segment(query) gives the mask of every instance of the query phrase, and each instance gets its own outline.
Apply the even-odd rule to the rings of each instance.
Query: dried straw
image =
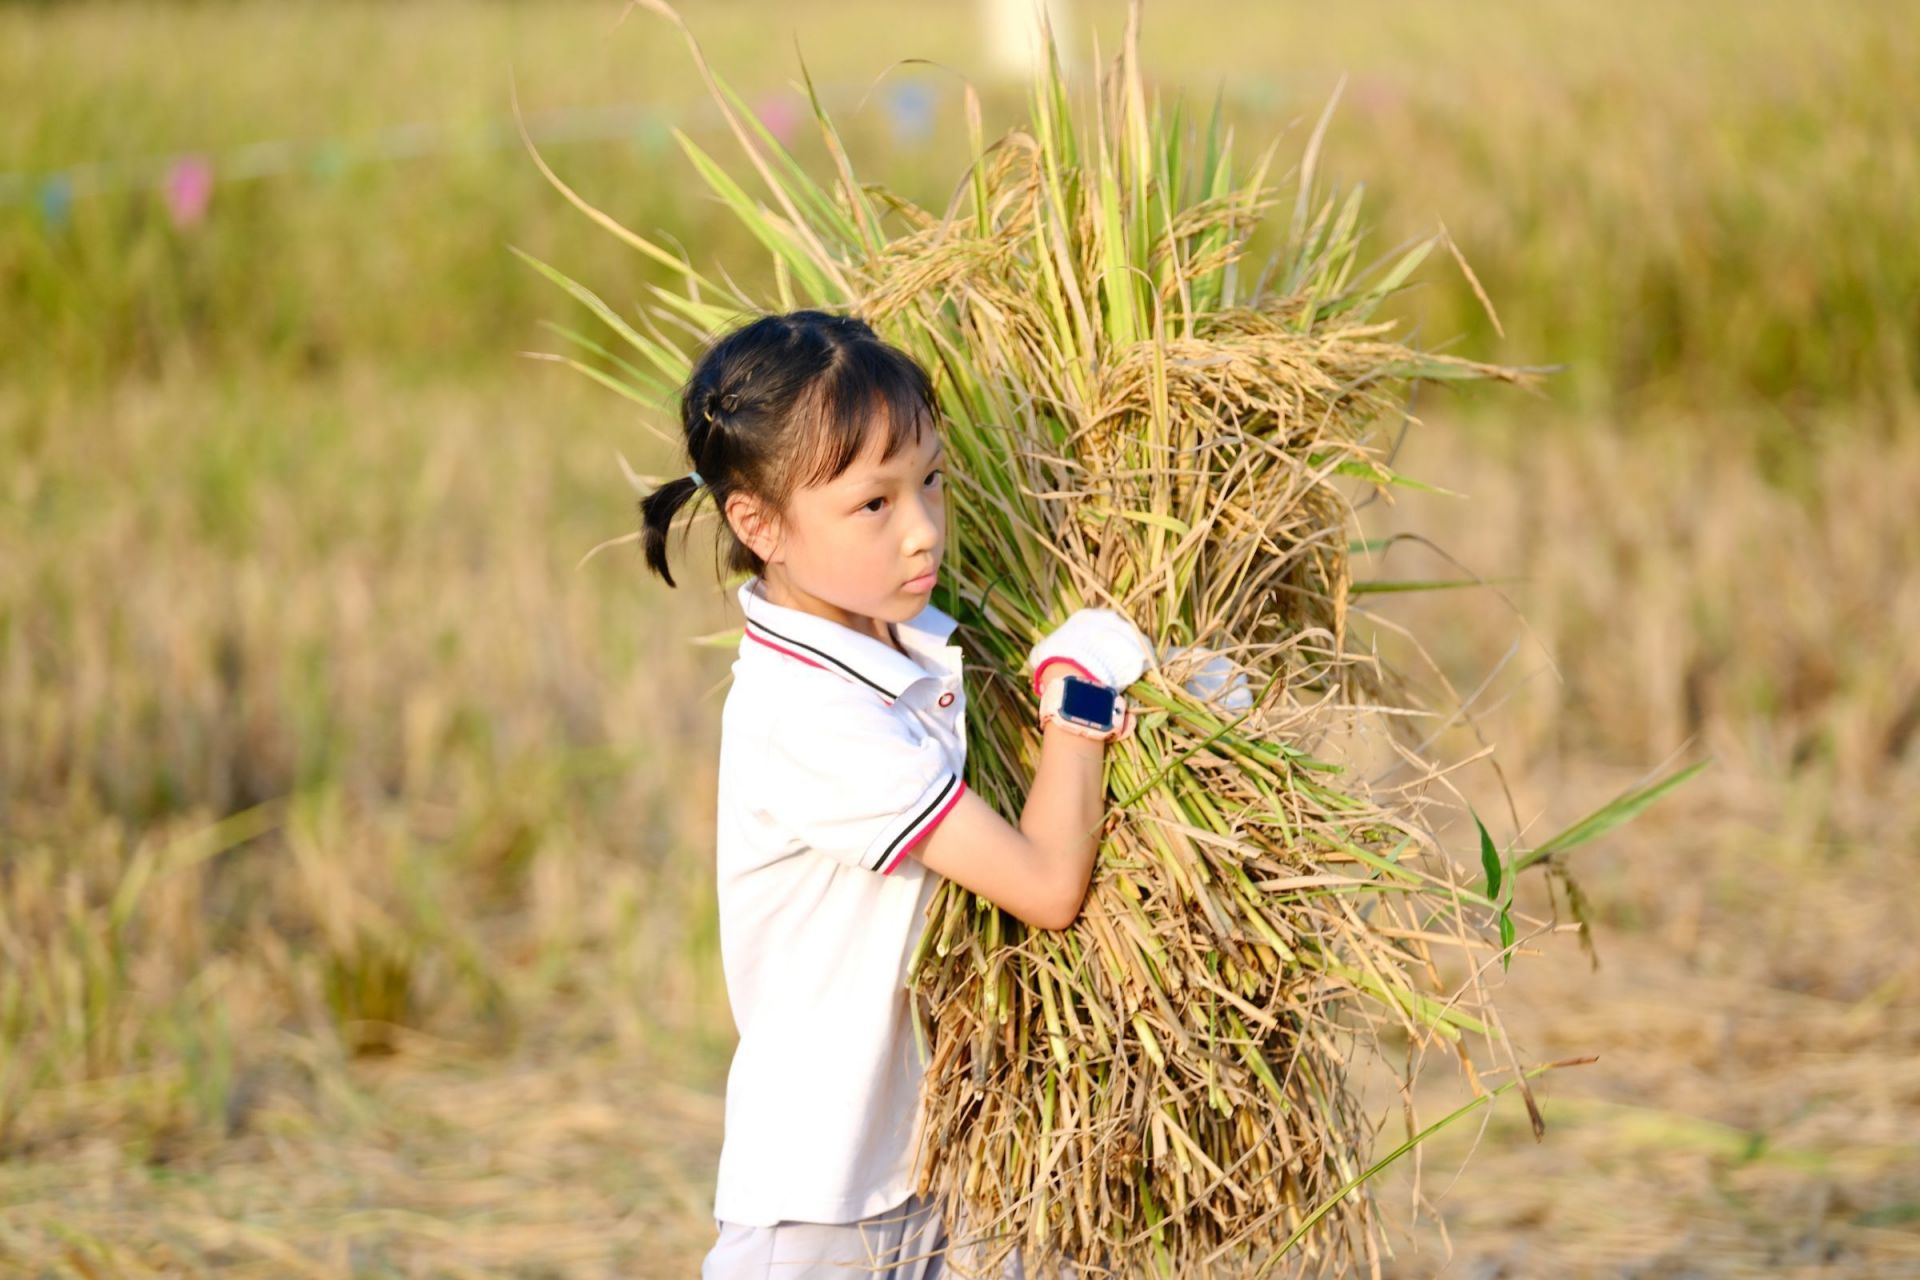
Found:
[[[952,882],[941,885],[911,965],[916,1020],[929,1050],[919,1184],[1005,1250],[1023,1246],[1030,1275],[1068,1258],[1089,1274],[1192,1274],[1246,1263],[1301,1272],[1378,1272],[1383,1242],[1368,1179],[1439,1126],[1417,1129],[1381,1160],[1352,1088],[1357,1064],[1389,1043],[1458,1054],[1474,1097],[1442,1125],[1531,1076],[1506,1049],[1477,974],[1512,945],[1511,870],[1485,840],[1483,888],[1464,884],[1424,818],[1424,789],[1441,771],[1420,757],[1400,681],[1350,635],[1352,507],[1341,485],[1357,479],[1385,497],[1404,484],[1373,437],[1416,381],[1487,379],[1531,386],[1535,371],[1416,351],[1373,316],[1446,233],[1361,268],[1358,194],[1318,197],[1314,183],[1331,101],[1306,145],[1280,250],[1250,284],[1244,274],[1247,240],[1281,198],[1265,182],[1274,146],[1239,180],[1218,105],[1198,138],[1178,105],[1149,104],[1137,64],[1138,2],[1120,56],[1087,106],[1073,101],[1051,50],[1031,90],[1029,121],[986,145],[977,96],[964,91],[972,162],[939,215],[856,177],[832,120],[812,102],[837,181],[820,188],[688,42],[728,125],[777,207],[755,200],[689,137],[675,135],[713,191],[771,251],[777,306],[848,308],[934,369],[948,428],[952,538],[942,596],[970,656],[969,784],[1008,815],[1022,806],[1040,750],[1023,660],[1030,643],[1078,606],[1122,609],[1159,644],[1190,648],[1131,689],[1144,712],[1136,736],[1108,750],[1112,803],[1083,913],[1066,931],[1034,931]],[[644,334],[583,287],[531,257],[640,355],[633,363],[568,333],[602,361],[579,368],[642,403],[665,407],[693,358],[670,333],[712,334],[762,305],[589,207],[540,162],[549,179],[587,214],[685,280],[639,314]],[[1184,687],[1206,655],[1223,655],[1248,679],[1246,707],[1196,697]],[[1390,789],[1351,768],[1369,736],[1385,744],[1404,777]],[[1474,1036],[1502,1055],[1509,1082],[1486,1091],[1466,1047]],[[637,0],[681,26],[665,0]],[[1614,822],[1652,795],[1619,801]]]

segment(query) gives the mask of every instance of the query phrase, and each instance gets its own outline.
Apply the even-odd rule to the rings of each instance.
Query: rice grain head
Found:
[[[1381,262],[1360,263],[1359,192],[1322,195],[1315,179],[1330,101],[1293,172],[1293,203],[1266,181],[1278,141],[1240,173],[1218,101],[1204,127],[1147,93],[1138,65],[1139,3],[1131,7],[1124,47],[1086,102],[1070,94],[1049,36],[1024,123],[987,144],[977,95],[964,91],[972,161],[938,214],[858,177],[801,64],[836,181],[820,187],[715,74],[666,0],[635,0],[677,24],[772,205],[755,198],[686,135],[675,134],[700,176],[770,251],[780,306],[851,310],[934,371],[952,455],[950,554],[937,602],[956,616],[977,684],[969,699],[969,784],[1006,814],[1023,804],[1041,745],[1022,668],[1028,647],[1075,608],[1109,606],[1131,616],[1166,658],[1129,691],[1142,712],[1136,735],[1108,750],[1111,805],[1084,910],[1069,930],[1033,931],[954,883],[942,883],[909,966],[912,1004],[928,1056],[918,1185],[1007,1250],[1024,1245],[1031,1273],[1068,1258],[1090,1273],[1187,1275],[1239,1265],[1307,1274],[1378,1272],[1382,1242],[1369,1179],[1423,1136],[1377,1161],[1351,1084],[1363,1057],[1395,1044],[1470,1058],[1474,1043],[1510,1059],[1476,973],[1498,947],[1487,934],[1503,904],[1463,882],[1424,820],[1425,765],[1399,679],[1351,636],[1350,482],[1384,495],[1419,482],[1394,472],[1377,435],[1415,381],[1482,379],[1533,387],[1533,372],[1403,346],[1374,311],[1412,276],[1439,235]],[[638,357],[581,369],[663,409],[695,356],[670,334],[715,331],[765,306],[589,207],[541,162],[550,181],[585,212],[684,278],[684,297],[661,289],[637,328],[574,280],[527,259],[595,311]],[[1381,794],[1332,749],[1350,739],[1394,752],[1413,774]],[[1250,234],[1278,207],[1290,217],[1281,254],[1251,279],[1243,256]],[[1443,979],[1442,952],[1465,962],[1466,980]]]

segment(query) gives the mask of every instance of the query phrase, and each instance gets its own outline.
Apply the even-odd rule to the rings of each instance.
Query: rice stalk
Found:
[[[1317,174],[1330,100],[1296,165],[1283,251],[1249,279],[1247,239],[1286,198],[1266,181],[1278,140],[1240,174],[1218,102],[1202,130],[1146,90],[1137,64],[1138,2],[1120,55],[1087,103],[1074,101],[1052,50],[1030,88],[1027,122],[987,144],[976,94],[964,93],[972,162],[938,214],[859,178],[805,76],[836,181],[824,190],[757,124],[686,36],[728,125],[773,200],[765,204],[678,131],[694,169],[770,253],[780,305],[850,309],[933,370],[947,421],[954,529],[940,596],[970,656],[969,784],[1010,813],[1034,775],[1040,745],[1022,662],[1033,640],[1083,605],[1121,609],[1157,642],[1224,654],[1248,680],[1249,705],[1231,708],[1188,692],[1198,653],[1176,657],[1130,690],[1143,712],[1135,737],[1111,749],[1102,845],[1080,919],[1063,932],[1033,931],[955,883],[941,886],[909,965],[918,1032],[929,1047],[919,1189],[945,1195],[950,1217],[1025,1249],[1031,1274],[1067,1258],[1089,1273],[1186,1275],[1233,1260],[1305,1274],[1379,1272],[1383,1243],[1369,1179],[1433,1130],[1418,1133],[1378,1163],[1350,1082],[1361,1058],[1403,1038],[1415,1057],[1437,1046],[1463,1065],[1477,1103],[1487,1100],[1469,1046],[1497,1055],[1540,1125],[1526,1082],[1477,975],[1513,952],[1512,871],[1566,847],[1564,840],[1488,865],[1484,891],[1465,880],[1426,822],[1423,787],[1442,771],[1421,758],[1402,684],[1352,634],[1349,480],[1385,495],[1421,482],[1397,473],[1376,435],[1415,381],[1492,380],[1532,388],[1538,372],[1407,347],[1373,313],[1409,280],[1445,232],[1363,266],[1359,192],[1321,193]],[[687,297],[656,289],[648,334],[548,265],[531,260],[605,321],[670,386],[692,362],[669,330],[707,332],[765,304],[686,269]],[[1393,745],[1415,776],[1379,792],[1341,758],[1374,738]],[[1610,806],[1615,822],[1654,797],[1643,793]],[[658,397],[662,384],[649,374],[625,393]],[[1610,824],[1595,814],[1568,833],[1583,838]],[[622,227],[620,236],[655,257],[666,252]],[[681,26],[666,0],[636,0]],[[594,218],[594,211],[542,164],[549,179]]]

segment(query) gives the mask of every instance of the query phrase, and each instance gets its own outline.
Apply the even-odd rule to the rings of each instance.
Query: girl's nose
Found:
[[[921,498],[918,502],[918,509],[920,520],[914,531],[913,545],[932,547],[938,542],[943,526],[943,514],[936,500]]]

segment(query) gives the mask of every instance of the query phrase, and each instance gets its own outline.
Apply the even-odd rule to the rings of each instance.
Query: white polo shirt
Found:
[[[925,1065],[915,1038],[905,970],[940,878],[908,854],[960,798],[966,747],[960,648],[945,643],[957,621],[931,604],[891,632],[913,656],[829,620],[770,602],[758,575],[738,588],[745,627],[722,715],[716,833],[716,875],[723,970],[739,1041],[729,1070],[714,1209],[715,1220],[768,1227],[782,1220],[848,1223],[897,1206],[913,1193],[920,1087]]]

